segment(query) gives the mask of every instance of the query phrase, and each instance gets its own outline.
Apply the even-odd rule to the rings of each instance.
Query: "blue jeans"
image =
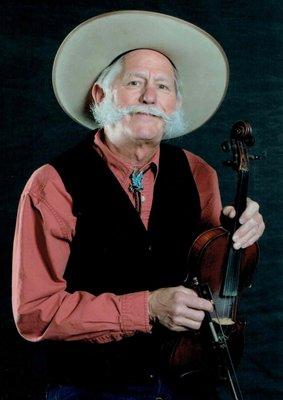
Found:
[[[193,395],[189,387],[183,392],[176,391],[165,383],[159,378],[153,381],[155,382],[140,384],[142,385],[129,385],[122,389],[115,388],[115,389],[108,388],[105,390],[99,390],[99,391],[82,387],[70,385],[54,385],[49,387],[46,392],[45,400],[215,400],[219,399],[215,392],[210,390],[204,394],[201,390],[203,386],[198,389],[197,394]]]
[[[139,386],[135,385],[126,387],[126,390],[114,390],[96,391],[86,388],[68,385],[59,385],[51,387],[47,390],[46,400],[51,400],[175,400],[169,388],[159,381],[154,384],[146,384]]]
[[[140,385],[130,385],[123,389],[118,389],[98,391],[77,386],[69,385],[54,385],[49,387],[46,392],[45,400],[204,400],[202,399],[211,400],[216,398],[214,397],[190,396],[189,390],[184,394],[177,393],[159,378],[153,382]]]

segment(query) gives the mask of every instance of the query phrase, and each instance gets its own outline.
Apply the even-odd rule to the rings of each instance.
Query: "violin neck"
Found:
[[[234,206],[236,213],[231,229],[231,234],[232,236],[235,232],[240,226],[239,218],[245,210],[246,208],[248,189],[249,178],[249,174],[248,171],[241,171],[238,173],[238,177],[236,195],[234,201]]]
[[[232,297],[236,298],[238,294],[239,275],[240,271],[239,271],[241,259],[241,250],[236,251],[232,246],[232,236],[241,225],[239,219],[246,207],[246,202],[248,190],[248,172],[244,171],[240,171],[238,174],[238,178],[236,194],[235,198],[234,203],[236,214],[235,218],[232,220],[230,228],[230,242],[229,251],[227,257],[227,267],[225,277],[222,288],[222,296],[227,297]]]

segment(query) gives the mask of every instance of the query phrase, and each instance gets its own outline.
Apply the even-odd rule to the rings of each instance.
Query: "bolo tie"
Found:
[[[135,207],[139,215],[141,212],[142,192],[144,188],[143,186],[143,182],[144,174],[149,170],[151,166],[150,165],[144,170],[133,170],[133,171],[130,176],[131,184],[130,182],[129,188],[130,192],[132,192],[134,196],[135,203]]]

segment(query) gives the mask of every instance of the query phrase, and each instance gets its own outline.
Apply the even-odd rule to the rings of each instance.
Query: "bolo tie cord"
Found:
[[[145,173],[149,170],[151,166],[148,166],[144,171],[134,170],[133,171],[130,176],[131,184],[130,182],[129,188],[130,192],[132,192],[134,196],[135,203],[135,207],[139,215],[140,215],[141,211],[141,193],[144,189],[143,184],[143,178]]]

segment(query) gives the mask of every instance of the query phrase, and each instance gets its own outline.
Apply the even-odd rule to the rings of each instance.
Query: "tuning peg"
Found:
[[[266,151],[264,151],[260,154],[262,155],[255,155],[249,154],[249,159],[254,161],[255,160],[260,160],[266,158],[266,153],[267,155]]]
[[[224,152],[230,152],[231,150],[231,145],[229,141],[226,141],[222,143],[221,147]]]
[[[250,153],[248,157],[249,159],[249,160],[253,161],[261,159],[261,156],[256,155],[252,155]]]
[[[226,160],[222,162],[224,164],[222,165],[229,166],[233,166],[234,164],[233,160]]]

